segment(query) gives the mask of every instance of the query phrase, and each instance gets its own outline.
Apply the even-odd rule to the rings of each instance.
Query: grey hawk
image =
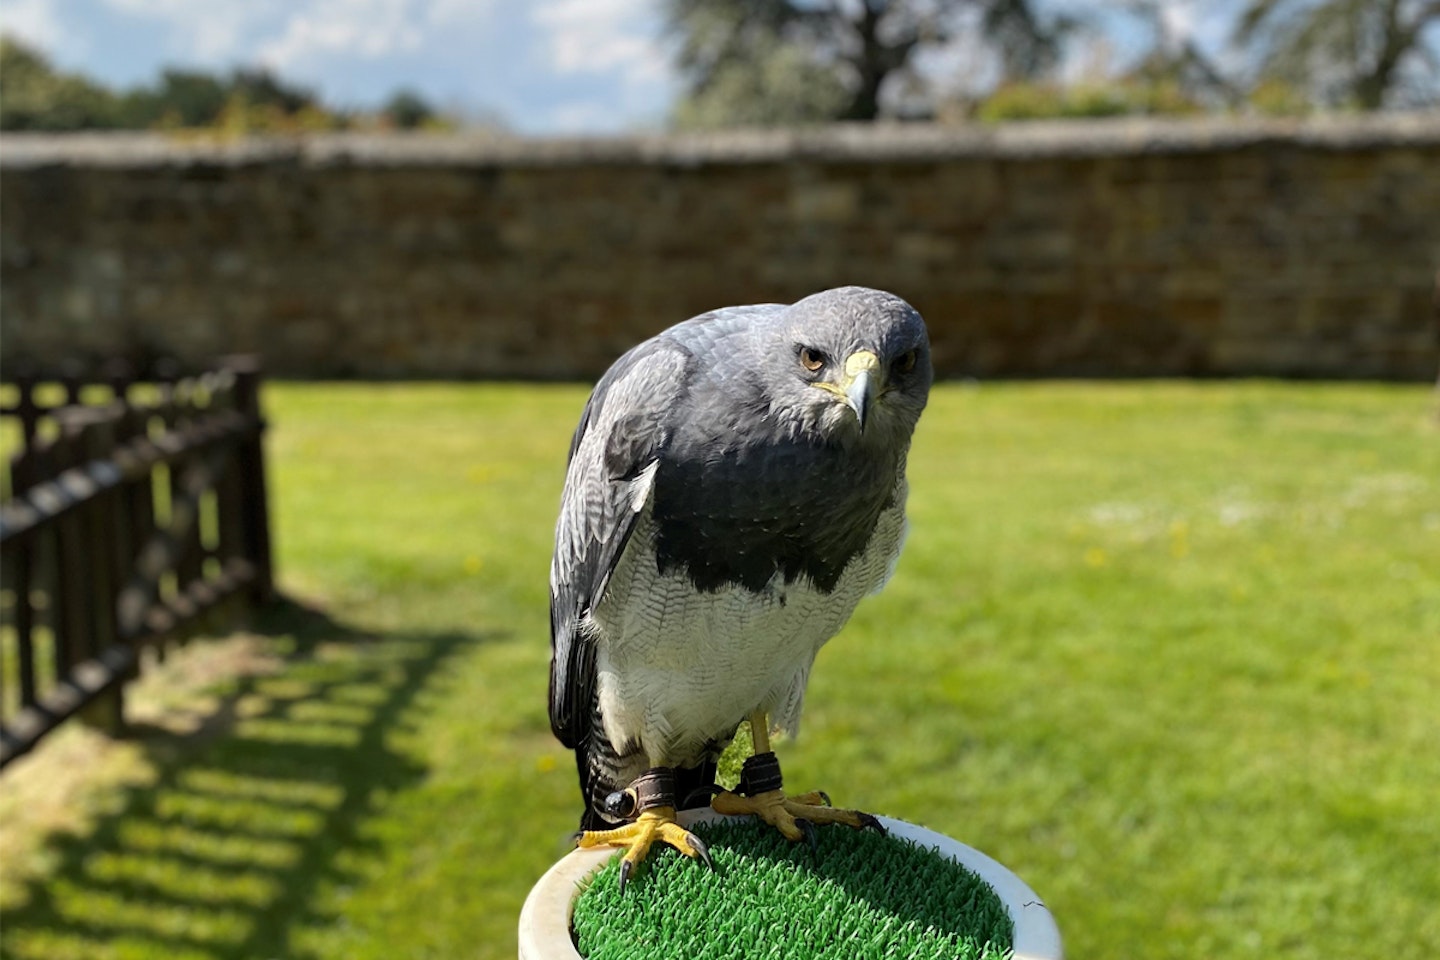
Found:
[[[862,597],[880,589],[892,572],[905,535],[906,457],[932,381],[929,340],[921,315],[901,298],[879,290],[843,286],[790,303],[718,309],[676,325],[625,353],[594,387],[571,444],[550,576],[552,644],[549,711],[553,732],[575,755],[584,804],[579,843],[626,846],[621,885],[657,838],[708,862],[702,842],[675,822],[676,810],[711,801],[716,759],[748,719],[755,747],[737,792],[722,792],[710,802],[720,812],[757,814],[793,840],[811,836],[817,822],[879,827],[866,813],[831,809],[822,793],[787,798],[768,738],[774,731],[796,732],[811,665],[820,647],[843,627]]]

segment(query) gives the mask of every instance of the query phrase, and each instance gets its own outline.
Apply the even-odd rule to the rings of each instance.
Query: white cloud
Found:
[[[645,0],[546,0],[535,8],[534,22],[544,35],[551,66],[561,74],[618,72],[628,84],[642,84],[663,81],[668,75],[666,59],[654,32],[652,4]]]
[[[430,0],[424,5],[424,18],[429,24],[437,25],[470,26],[481,20],[487,19],[496,4],[497,0]]]
[[[1241,9],[1235,0],[1225,0],[1225,2],[1216,2],[1197,7],[1194,20],[1193,35],[1196,44],[1211,55],[1222,59],[1233,58],[1240,61],[1244,57],[1239,52],[1228,48]]]
[[[420,48],[426,37],[422,27],[423,5],[406,0],[318,0],[307,4],[290,17],[279,34],[263,42],[257,50],[260,61],[277,69],[288,70],[316,57],[339,55],[364,59],[378,59],[395,54],[412,52]]]
[[[171,56],[189,63],[219,64],[246,58],[254,33],[289,5],[269,0],[253,0],[243,3],[200,4],[189,0],[102,0],[103,4],[128,17],[157,21],[167,29],[166,48]]]
[[[539,34],[539,48],[549,70],[559,77],[583,77],[594,83],[584,95],[565,99],[551,106],[546,112],[548,129],[568,132],[608,130],[631,124],[657,122],[673,90],[674,78],[661,42],[656,6],[651,0],[543,0],[532,9],[532,23]]]
[[[248,0],[224,3],[201,3],[194,0],[98,0],[126,17],[153,21],[166,31],[166,54],[182,61],[217,65],[257,61],[277,69],[303,68],[316,58],[331,57],[370,60],[417,52],[429,43],[444,41],[443,30],[483,21],[496,0]],[[22,4],[49,7],[54,0],[20,0]]]
[[[30,44],[51,54],[74,57],[83,54],[88,45],[76,31],[67,29],[61,22],[53,0],[7,0],[3,8],[3,26],[5,31]]]
[[[1173,0],[1159,7],[1159,18],[1165,44],[1172,48],[1177,48],[1190,39],[1195,31],[1196,17],[1192,3]]]
[[[616,118],[614,109],[612,105],[591,100],[572,100],[561,104],[548,111],[545,116],[547,126],[555,131],[568,132],[579,132],[603,129],[614,124]]]

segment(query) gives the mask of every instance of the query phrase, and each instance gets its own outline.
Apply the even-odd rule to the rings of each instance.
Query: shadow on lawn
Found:
[[[19,958],[130,956],[243,958],[291,956],[309,951],[294,939],[297,930],[331,923],[322,903],[328,894],[359,880],[358,870],[381,848],[363,830],[387,794],[416,783],[427,771],[395,748],[394,738],[405,735],[429,691],[445,681],[447,664],[476,644],[500,637],[457,634],[369,634],[354,630],[313,609],[283,600],[257,618],[251,629],[289,645],[281,671],[243,678],[197,734],[178,734],[154,728],[136,732],[159,774],[153,785],[126,788],[118,805],[83,836],[63,836],[49,846],[56,865],[44,883],[30,883],[23,904],[4,916],[4,955]]]

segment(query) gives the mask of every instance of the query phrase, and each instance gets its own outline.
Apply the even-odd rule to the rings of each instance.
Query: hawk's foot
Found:
[[[730,815],[754,815],[777,829],[783,836],[792,841],[807,840],[813,850],[817,849],[817,841],[814,831],[815,825],[842,824],[858,829],[869,828],[884,834],[884,827],[875,816],[861,811],[831,808],[827,794],[815,792],[789,797],[784,794],[778,762],[772,752],[751,756],[745,763],[738,792],[725,791],[713,798],[712,807],[719,813]]]
[[[582,832],[578,839],[578,847],[620,846],[627,848],[620,865],[619,884],[622,893],[637,864],[643,861],[656,841],[666,843],[692,859],[698,859],[713,870],[714,866],[705,843],[692,833],[679,825],[676,819],[673,772],[667,768],[655,768],[638,777],[628,790],[609,798],[615,803],[607,803],[607,807],[618,808],[627,815],[633,812],[637,814],[635,821],[610,830]]]

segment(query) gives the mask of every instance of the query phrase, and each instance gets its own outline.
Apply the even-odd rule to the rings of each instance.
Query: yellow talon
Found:
[[[749,717],[755,753],[746,762],[741,781],[746,794],[724,791],[712,799],[713,810],[726,815],[753,815],[773,826],[791,841],[806,839],[814,851],[819,846],[813,829],[820,824],[844,824],[858,829],[870,828],[884,834],[884,827],[875,816],[858,811],[833,809],[826,794],[816,791],[790,798],[783,794],[778,763],[770,749],[767,716],[759,710]]]
[[[818,793],[810,793],[794,798],[786,797],[781,790],[773,790],[747,797],[729,791],[716,795],[711,806],[718,812],[729,815],[753,815],[776,828],[789,840],[796,841],[807,837],[806,829],[800,822],[807,822],[811,825],[842,824],[857,828],[871,828],[883,832],[883,828],[877,819],[869,814],[853,810],[836,809],[822,803],[824,796]]]
[[[612,830],[583,832],[578,841],[578,847],[620,846],[628,848],[622,858],[619,883],[622,891],[637,864],[644,860],[653,844],[658,840],[671,846],[687,857],[699,860],[713,870],[714,866],[704,842],[678,824],[674,807],[658,806],[641,813],[635,821]]]

